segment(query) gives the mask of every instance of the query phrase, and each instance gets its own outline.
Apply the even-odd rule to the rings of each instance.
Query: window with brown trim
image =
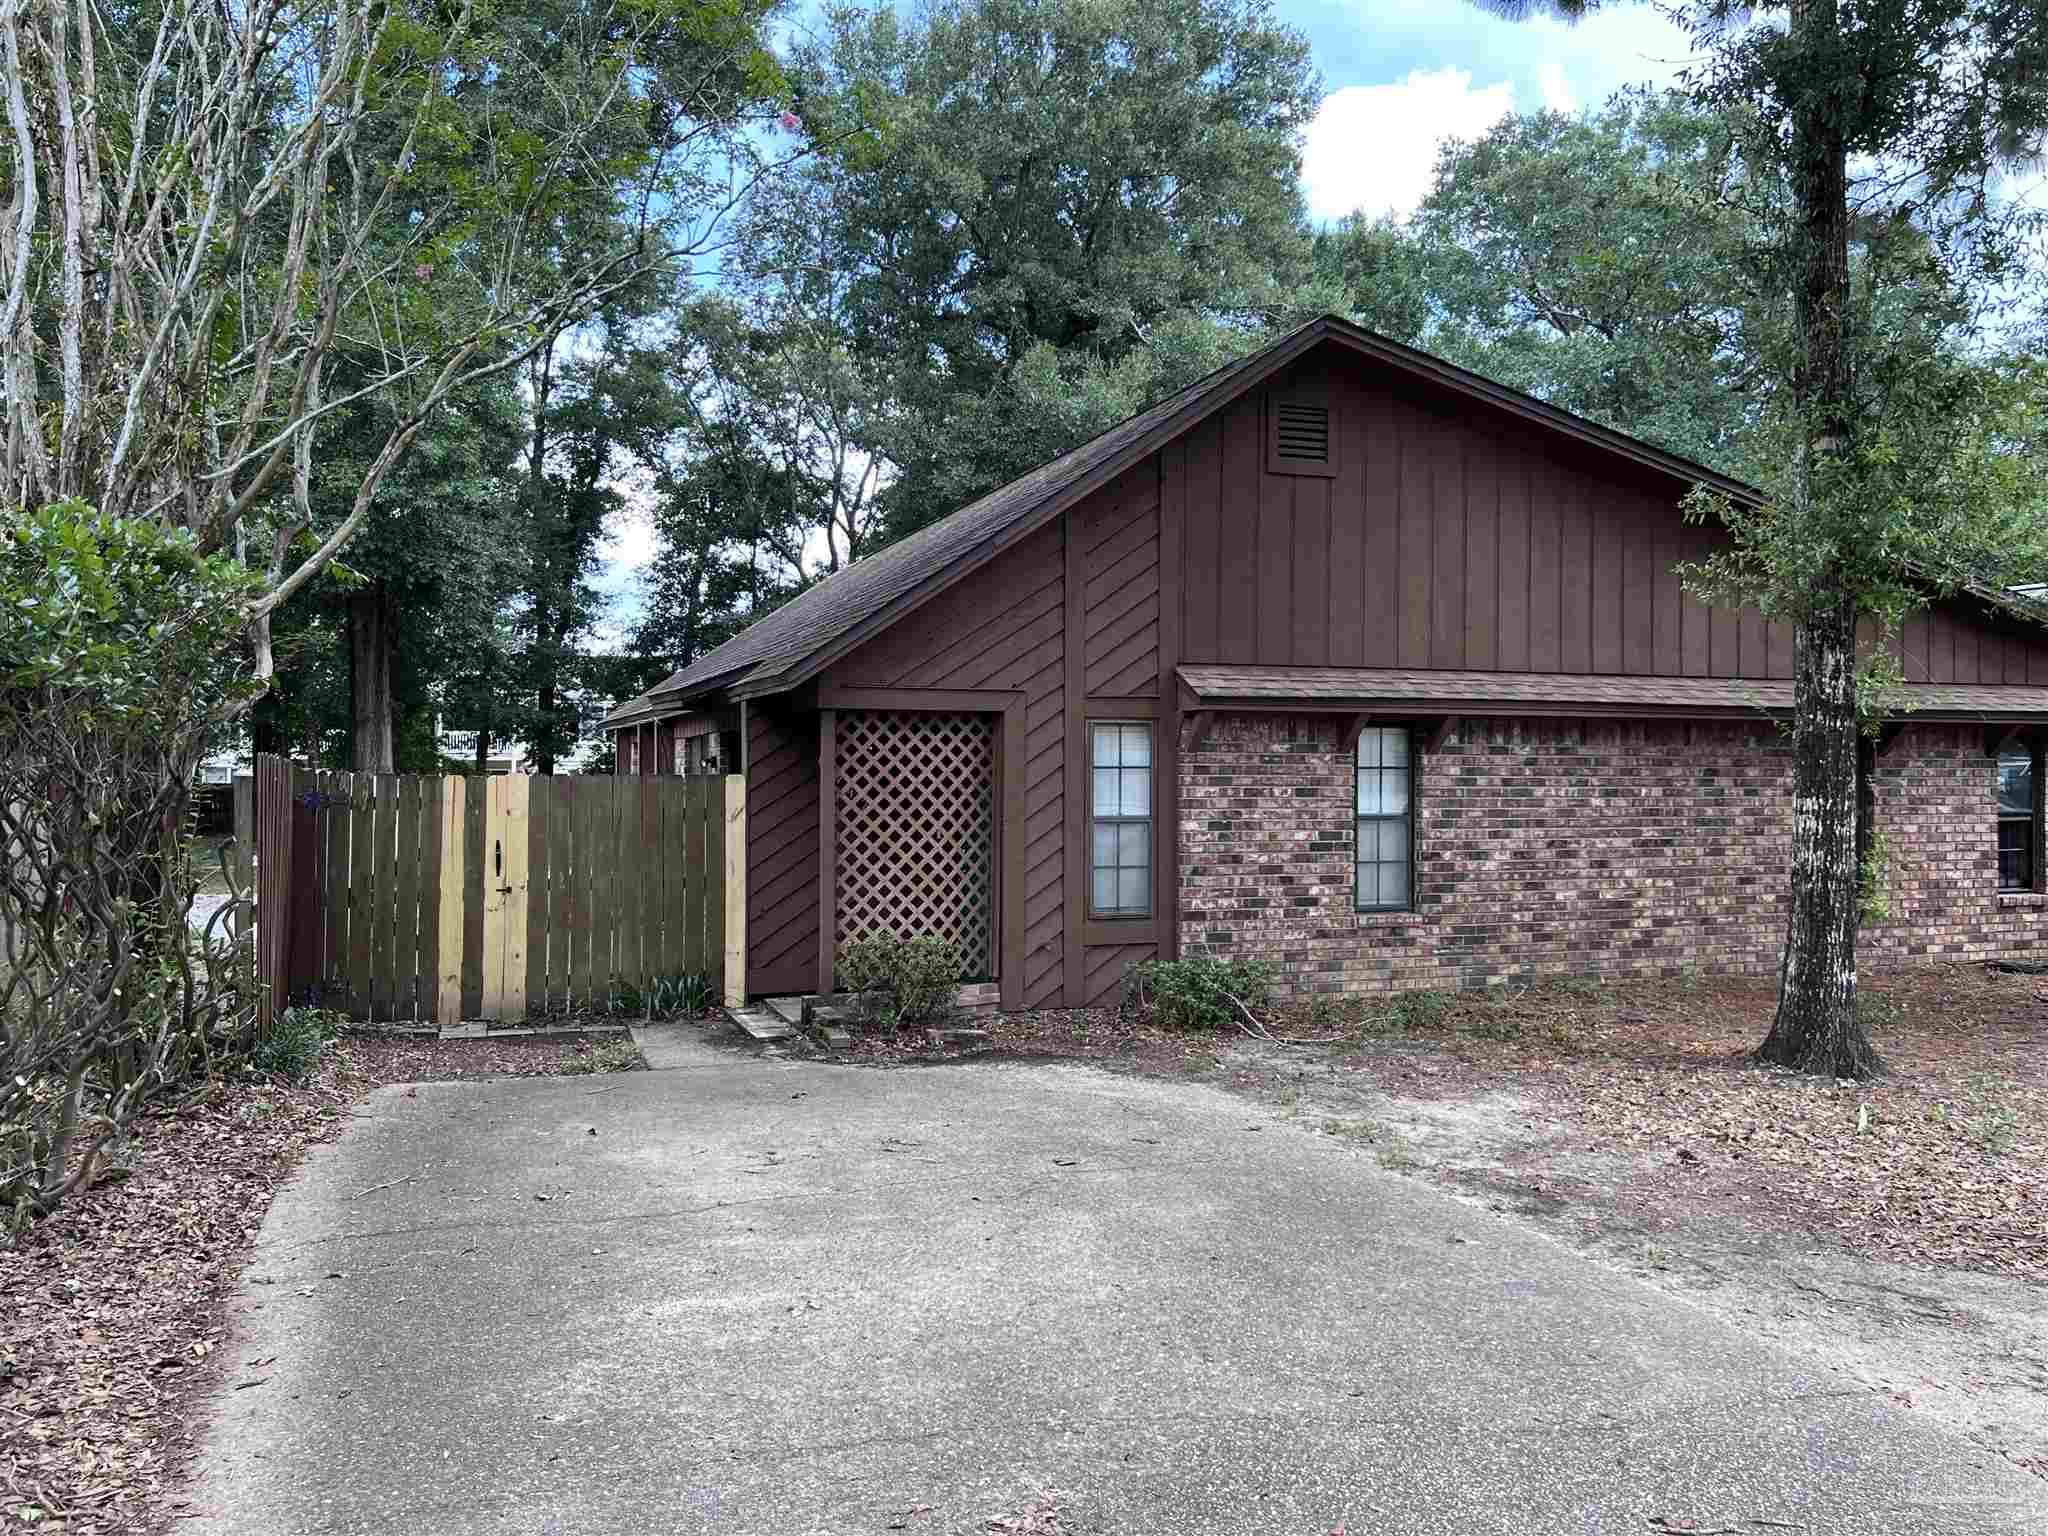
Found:
[[[1092,722],[1090,728],[1091,813],[1088,915],[1099,918],[1134,918],[1152,915],[1152,848],[1153,727],[1149,722]]]
[[[2001,891],[2025,892],[2042,890],[2043,866],[2040,843],[2041,799],[2043,791],[2042,746],[2037,744],[2020,746],[2001,752],[1998,761],[1997,811],[1998,815],[1998,886]]]
[[[1356,871],[1355,904],[1358,911],[1410,910],[1413,906],[1413,753],[1411,735],[1406,727],[1366,727],[1360,731],[1356,753]]]

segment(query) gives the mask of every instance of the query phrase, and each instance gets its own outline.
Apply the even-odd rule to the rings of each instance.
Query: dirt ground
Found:
[[[72,1535],[166,1530],[173,1515],[161,1504],[173,1470],[190,1449],[186,1406],[211,1379],[211,1356],[224,1337],[223,1304],[273,1195],[311,1145],[339,1134],[360,1096],[382,1083],[548,1074],[588,1067],[586,1043],[527,1039],[443,1040],[345,1038],[299,1087],[259,1077],[221,1086],[207,1101],[144,1122],[102,1177],[11,1248],[0,1248],[0,1530]]]
[[[1888,1073],[1870,1084],[1808,1079],[1747,1061],[1768,1026],[1775,990],[1766,982],[1569,985],[1352,1011],[1295,1011],[1271,1021],[1272,1032],[1341,1039],[1311,1046],[1160,1034],[1100,1011],[1027,1014],[993,1022],[1000,1052],[1024,1056],[1077,1055],[1129,1070],[1194,1074],[1267,1105],[1277,1122],[1355,1143],[1363,1156],[1511,1216],[1722,1314],[1843,1375],[1845,1384],[1876,1385],[2048,1478],[2048,978],[1953,966],[1873,976],[1865,1007]]]

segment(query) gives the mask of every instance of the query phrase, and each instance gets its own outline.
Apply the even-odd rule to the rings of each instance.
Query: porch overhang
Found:
[[[1434,717],[1522,716],[1643,719],[1785,718],[1793,712],[1793,683],[1788,679],[1665,677],[1376,668],[1296,667],[1190,664],[1176,668],[1185,710],[1205,712],[1269,712]],[[1886,718],[1899,722],[2026,726],[2048,724],[2048,687],[1909,683],[1900,685]]]

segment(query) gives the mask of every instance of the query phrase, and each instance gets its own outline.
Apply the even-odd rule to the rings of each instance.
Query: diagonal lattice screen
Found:
[[[842,711],[835,731],[837,868],[836,875],[837,944],[884,930],[902,938],[939,934],[958,943],[967,977],[991,975],[995,717],[989,715],[884,711]]]

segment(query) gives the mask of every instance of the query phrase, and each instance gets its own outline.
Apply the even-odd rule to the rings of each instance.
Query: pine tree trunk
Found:
[[[392,629],[388,607],[381,587],[353,593],[348,603],[353,713],[353,767],[356,772],[392,773],[395,766],[395,717],[392,694]]]
[[[1855,610],[1845,601],[1808,617],[1796,636],[1792,871],[1790,904],[1777,1013],[1758,1058],[1806,1071],[1853,1078],[1868,1075],[1879,1065],[1857,1017],[1856,950],[1859,910]]]
[[[1857,1017],[1855,948],[1860,919],[1856,595],[1842,575],[1823,573],[1795,635],[1793,837],[1790,898],[1777,1013],[1757,1058],[1812,1072],[1859,1078],[1880,1065]],[[1800,283],[1794,299],[1804,348],[1794,390],[1810,421],[1803,493],[1811,501],[1815,468],[1850,449],[1855,411],[1846,321],[1849,296],[1846,107],[1839,82],[1832,90],[1806,90],[1792,103],[1794,180],[1800,227]],[[1838,0],[1790,0],[1791,60],[1826,58],[1840,49]]]

